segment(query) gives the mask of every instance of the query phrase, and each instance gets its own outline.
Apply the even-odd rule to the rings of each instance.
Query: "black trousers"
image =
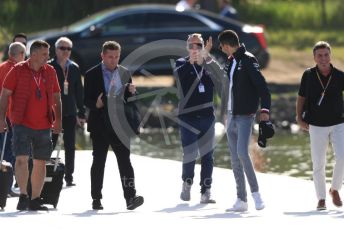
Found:
[[[125,199],[128,200],[136,195],[135,183],[134,178],[134,171],[130,159],[130,139],[124,140],[121,141],[114,132],[105,130],[99,133],[91,132],[91,136],[93,148],[93,161],[91,169],[91,193],[92,199],[102,199],[102,193],[104,174],[105,165],[109,146],[111,146],[116,156],[123,190]]]
[[[75,136],[76,120],[76,116],[63,116],[62,120],[63,136],[65,155],[65,181],[67,182],[71,182],[73,181],[73,177],[75,162]],[[57,142],[58,138],[58,134],[53,134],[52,137],[53,145],[53,149],[55,149]]]

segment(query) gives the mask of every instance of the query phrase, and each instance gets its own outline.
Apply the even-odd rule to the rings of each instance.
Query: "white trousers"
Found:
[[[335,190],[340,190],[342,186],[344,174],[344,123],[332,126],[324,127],[309,125],[310,140],[311,150],[311,155],[313,166],[313,177],[316,193],[318,200],[326,198],[326,181],[325,177],[326,155],[327,150],[329,142],[331,142],[334,151],[335,159],[335,163],[333,171],[331,188]]]

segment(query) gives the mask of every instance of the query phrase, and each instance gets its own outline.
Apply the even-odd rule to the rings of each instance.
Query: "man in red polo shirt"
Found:
[[[14,42],[10,44],[8,53],[9,57],[6,61],[0,64],[0,84],[1,88],[6,75],[16,63],[20,62],[25,60],[25,53],[26,49],[24,45],[22,43],[18,42]]]
[[[19,63],[13,67],[6,77],[3,86],[0,98],[0,132],[4,132],[7,126],[5,120],[5,116],[8,105],[8,98],[11,97],[12,103],[10,109],[10,118],[13,128],[12,150],[16,158],[16,168],[15,172],[20,191],[20,195],[17,210],[47,210],[47,207],[40,204],[40,196],[43,186],[46,173],[45,161],[50,159],[52,149],[51,136],[51,128],[54,133],[61,133],[61,105],[60,90],[55,70],[52,66],[46,64],[49,57],[49,44],[44,41],[37,40],[30,46],[30,57],[27,61]],[[31,176],[32,194],[30,202],[27,193],[27,184],[29,175],[28,166],[29,153],[31,149],[32,145],[33,167]],[[53,123],[53,109],[55,112],[55,120]]]
[[[26,48],[21,42],[14,42],[10,44],[8,52],[8,60],[7,60],[1,64],[0,65],[0,92],[2,89],[3,82],[5,78],[5,77],[8,73],[14,66],[16,63],[24,61]],[[9,128],[5,145],[4,158],[4,160],[11,163],[14,168],[15,159],[12,153],[11,148],[12,131],[10,127]],[[9,189],[8,194],[11,196],[16,196],[18,195],[12,192],[13,177],[11,177],[9,183]],[[0,134],[0,146],[3,146],[4,134]],[[7,110],[6,119],[6,120],[9,125],[9,110]],[[9,104],[11,104],[11,101],[9,101]]]

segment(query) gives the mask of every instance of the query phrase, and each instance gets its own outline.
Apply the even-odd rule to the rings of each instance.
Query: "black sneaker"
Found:
[[[69,182],[66,182],[66,186],[69,187],[76,186],[76,184],[71,181],[67,181]]]
[[[27,194],[20,194],[19,199],[17,206],[17,210],[22,211],[23,211],[27,210],[29,202],[29,199]]]
[[[32,211],[48,211],[48,208],[47,207],[42,205],[41,203],[41,199],[39,197],[37,198],[36,198],[32,200],[30,200],[29,205],[29,210]]]
[[[101,203],[100,199],[94,199],[92,203],[92,209],[95,210],[103,210],[103,207]]]
[[[127,200],[127,209],[129,210],[133,210],[140,206],[144,203],[144,198],[141,196],[137,196],[133,197]]]

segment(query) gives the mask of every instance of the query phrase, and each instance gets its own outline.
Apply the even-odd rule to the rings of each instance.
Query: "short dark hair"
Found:
[[[15,39],[18,38],[25,38],[23,39],[27,40],[27,37],[25,33],[18,33],[14,35],[12,42],[15,42]]]
[[[236,32],[232,30],[224,30],[226,31],[222,31],[218,36],[218,39],[221,45],[222,44],[226,44],[232,47],[240,46],[239,45],[239,38]]]
[[[313,55],[315,55],[316,50],[320,49],[324,49],[324,48],[328,49],[331,54],[331,47],[329,43],[325,41],[319,41],[314,45],[313,50]]]
[[[121,47],[119,43],[114,41],[107,41],[103,44],[102,49],[102,53],[104,53],[108,50],[121,50]]]
[[[39,49],[44,48],[49,48],[50,46],[46,41],[40,40],[35,40],[30,47],[30,54],[31,54]]]

